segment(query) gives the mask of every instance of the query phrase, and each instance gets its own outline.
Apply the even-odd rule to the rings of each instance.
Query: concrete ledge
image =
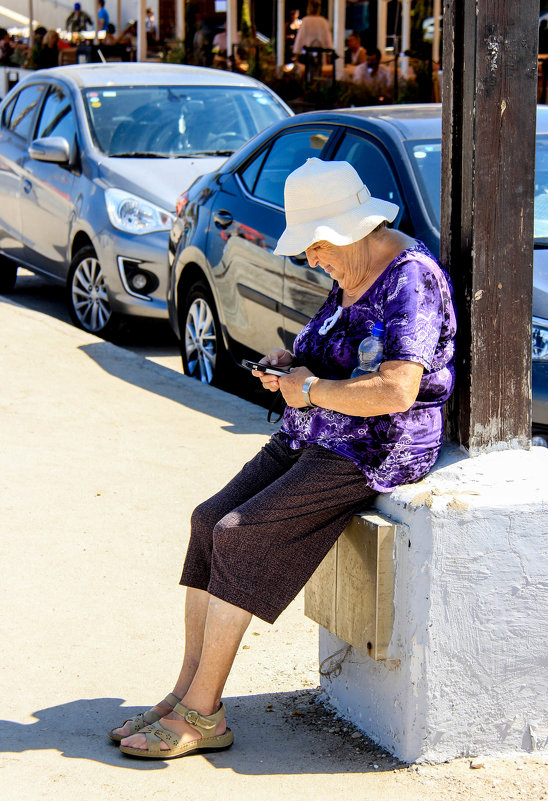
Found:
[[[534,448],[530,451],[502,451],[469,458],[454,448],[445,450],[435,470],[421,483],[402,487],[378,498],[378,511],[403,524],[395,540],[394,629],[387,656],[399,661],[375,662],[355,649],[351,659],[344,660],[338,677],[323,678],[323,687],[335,708],[380,744],[405,761],[425,760],[442,761],[459,756],[530,751],[547,747],[548,647],[548,449]],[[322,628],[320,635],[320,661],[339,649],[344,643]]]

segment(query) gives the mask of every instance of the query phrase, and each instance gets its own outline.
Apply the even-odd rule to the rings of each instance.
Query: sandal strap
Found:
[[[143,725],[157,723],[165,713],[158,714],[150,709],[143,713],[139,713],[134,720],[138,718],[144,720],[143,724],[139,719],[139,727],[138,731],[143,728]],[[173,708],[180,702],[180,699],[172,693],[170,693],[162,700]]]
[[[197,711],[189,708],[180,702],[174,706],[173,711],[183,717],[185,721],[201,734],[203,739],[206,739],[215,736],[215,730],[219,722],[225,717],[226,711],[224,704],[221,705],[218,711],[210,715],[203,715]]]

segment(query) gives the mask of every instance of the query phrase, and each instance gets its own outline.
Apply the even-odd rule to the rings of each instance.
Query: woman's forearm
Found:
[[[407,411],[415,401],[419,390],[423,369],[422,365],[412,362],[384,362],[379,372],[345,380],[335,380],[319,379],[312,383],[309,392],[310,401],[316,405],[346,414],[363,417],[397,413]]]

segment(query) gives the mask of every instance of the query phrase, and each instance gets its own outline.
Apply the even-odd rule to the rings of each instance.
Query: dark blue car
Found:
[[[441,105],[429,104],[375,107],[306,113],[270,126],[225,162],[219,171],[202,176],[179,198],[178,215],[170,236],[168,305],[172,326],[180,339],[184,372],[205,382],[214,382],[232,360],[263,355],[276,345],[291,347],[295,335],[320,306],[333,282],[321,269],[309,269],[304,255],[283,258],[272,254],[284,227],[283,192],[286,176],[312,155],[327,160],[346,160],[354,166],[374,196],[397,203],[401,210],[393,225],[423,241],[435,253],[439,252],[441,173]],[[548,107],[539,107],[537,119],[537,148],[535,186],[535,250],[533,328],[533,431],[537,444],[548,445]]]

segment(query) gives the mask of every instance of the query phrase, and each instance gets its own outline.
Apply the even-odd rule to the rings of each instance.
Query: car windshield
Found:
[[[440,226],[441,192],[441,140],[427,140],[425,141],[411,141],[407,143],[408,150],[416,177],[430,217],[438,231]],[[534,235],[536,240],[548,240],[548,135],[539,134],[536,138],[534,221]]]
[[[183,157],[230,154],[271,123],[288,116],[287,111],[273,96],[259,87],[193,86],[139,86],[105,87],[82,90],[92,137],[97,148],[108,156],[133,157]]]

